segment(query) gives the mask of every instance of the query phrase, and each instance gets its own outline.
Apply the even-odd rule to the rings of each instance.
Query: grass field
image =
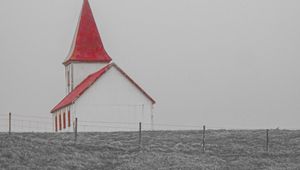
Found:
[[[54,133],[14,133],[10,136],[6,133],[0,133],[0,168],[3,169],[97,169],[135,169],[139,170],[160,169],[223,169],[227,170],[260,169],[300,169],[300,131],[284,130],[270,130],[270,149],[269,153],[265,152],[265,130],[208,130],[206,134],[206,152],[202,154],[202,136],[201,131],[163,131],[143,132],[142,140],[143,144],[141,150],[138,146],[138,132],[83,133],[79,133],[77,143],[74,142],[74,135],[70,133],[52,134]]]

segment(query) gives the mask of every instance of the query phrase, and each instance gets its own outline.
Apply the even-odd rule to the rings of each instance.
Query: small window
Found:
[[[62,130],[62,125],[61,114],[59,114],[59,130]]]
[[[57,116],[55,116],[55,132],[59,131],[58,130],[57,121]]]
[[[70,73],[71,72],[67,71],[67,82],[68,88],[70,85]]]
[[[65,130],[66,126],[66,115],[64,111],[63,116],[63,127]]]
[[[69,110],[68,112],[68,127],[72,126],[71,125],[71,114]]]

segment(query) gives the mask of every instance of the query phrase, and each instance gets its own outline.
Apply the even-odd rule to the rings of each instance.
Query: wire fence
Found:
[[[0,117],[0,132],[48,132],[52,132],[53,130],[51,117],[47,117],[31,115],[11,114],[12,113],[5,115],[1,114]]]
[[[9,114],[0,114],[0,132],[9,132],[9,126],[11,126],[11,131],[14,132],[55,132],[55,127],[54,121],[51,115],[47,116],[27,115],[21,114],[17,114],[13,113],[11,116],[11,122],[9,122]],[[100,121],[96,120],[90,121],[82,120],[78,119],[78,131],[81,132],[81,131],[85,132],[92,131],[97,132],[97,131],[101,132],[110,131],[137,131],[138,129],[139,122],[133,122],[111,121]],[[182,124],[160,123],[156,123],[142,122],[142,130],[152,130],[156,131],[165,130],[202,130],[203,125],[192,125]],[[229,126],[225,127],[211,126],[206,126],[206,129],[219,130],[223,129],[230,130],[230,129],[235,130],[239,129],[232,127],[231,129]],[[73,127],[68,131],[61,131],[64,132],[70,132],[74,130]]]
[[[28,115],[17,114],[13,113],[10,118],[9,115],[0,114],[0,132],[8,132],[10,127],[12,132],[55,132],[55,125],[52,116],[47,116],[49,117],[44,116]],[[78,131],[89,132],[95,132],[100,131],[98,132],[113,131],[137,131],[138,129],[139,122],[132,122],[110,121],[92,121],[78,120]],[[143,126],[142,127],[143,130],[197,130],[201,129],[201,126],[189,125],[172,124],[164,123],[154,123],[142,122]],[[69,131],[61,131],[64,132],[71,132],[75,130],[73,128],[69,128]]]
[[[138,148],[142,148],[144,146],[150,146],[154,143],[158,143],[158,140],[163,141],[179,140],[183,143],[191,143],[191,147],[196,142],[198,148],[201,148],[201,152],[205,153],[209,150],[217,153],[220,147],[227,149],[227,146],[223,146],[224,144],[229,145],[232,143],[247,143],[247,138],[251,138],[255,143],[251,147],[255,149],[257,146],[263,151],[269,152],[270,148],[270,140],[274,149],[274,145],[278,145],[277,148],[283,147],[278,143],[287,143],[284,138],[283,140],[275,128],[271,132],[270,136],[270,129],[262,130],[252,130],[251,136],[245,136],[245,133],[238,130],[229,132],[225,130],[227,128],[217,127],[211,127],[191,125],[184,125],[160,123],[126,122],[98,121],[81,121],[76,118],[76,122],[69,132],[74,133],[74,139],[75,143],[79,140],[84,141],[84,134],[80,134],[81,138],[78,139],[78,135],[77,132],[102,132],[111,131],[115,132],[122,131],[130,131],[135,133],[130,133],[126,136],[127,142],[133,144],[135,143]],[[47,117],[31,115],[9,114],[6,115],[0,114],[0,132],[6,132],[10,134],[17,132],[55,132],[54,124],[51,116]],[[296,133],[291,133],[287,131],[284,131],[285,135],[295,138],[295,142],[300,141],[300,134]],[[113,133],[104,137],[114,142],[114,138],[119,139],[119,133]],[[190,136],[185,132],[180,132],[176,133],[168,130],[190,130]],[[237,155],[241,155],[241,153],[232,153],[232,156]],[[217,143],[221,139],[228,142]],[[154,126],[154,131],[150,129]],[[289,145],[284,147],[294,147]],[[90,143],[82,142],[88,145]]]

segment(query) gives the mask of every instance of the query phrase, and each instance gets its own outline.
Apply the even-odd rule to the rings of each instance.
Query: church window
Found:
[[[64,111],[63,116],[63,127],[65,130],[66,126],[66,115]]]
[[[71,125],[71,114],[69,109],[68,114],[68,127],[72,126]]]
[[[56,133],[58,129],[57,120],[57,116],[55,116],[55,129]]]
[[[59,114],[59,130],[62,130],[62,125],[61,114]]]
[[[68,88],[70,85],[70,74],[68,70],[67,72],[67,82]]]

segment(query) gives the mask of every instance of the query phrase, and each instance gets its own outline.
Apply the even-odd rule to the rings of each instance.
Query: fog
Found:
[[[147,91],[157,102],[155,106],[155,122],[160,123],[207,126],[213,128],[300,128],[300,75],[300,19],[300,1],[296,0],[228,0],[224,1],[220,0],[128,0],[124,1],[116,0],[89,0],[105,47],[111,58]],[[25,115],[50,116],[50,111],[65,95],[64,68],[62,63],[69,51],[82,5],[82,0],[25,0],[1,0],[0,5],[0,78],[1,82],[0,95],[0,114],[4,115],[10,112]]]

